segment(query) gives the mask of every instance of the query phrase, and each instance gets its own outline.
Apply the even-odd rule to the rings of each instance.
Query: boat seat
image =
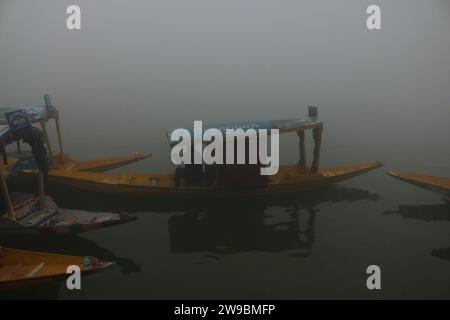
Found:
[[[322,174],[322,176],[329,177],[327,176],[331,176],[335,173],[325,170],[320,170],[320,174]]]
[[[39,210],[30,213],[26,215],[19,219],[17,220],[22,224],[28,226],[33,226],[42,224],[47,221],[54,217],[58,212],[57,210],[53,210],[46,208]]]
[[[120,184],[130,184],[131,180],[132,182],[133,176],[127,175],[126,175],[121,175],[119,181]]]
[[[45,265],[45,264],[46,263],[42,262],[33,269],[24,277],[29,278],[36,276],[41,270],[42,270]]]
[[[149,177],[149,183],[150,185],[155,187],[159,185],[159,178],[153,177]]]

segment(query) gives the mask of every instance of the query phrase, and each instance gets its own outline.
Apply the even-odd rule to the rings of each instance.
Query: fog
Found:
[[[328,164],[378,160],[386,162],[390,168],[431,172],[444,175],[450,171],[450,154],[448,146],[450,110],[450,4],[448,0],[424,1],[365,1],[219,0],[103,1],[34,1],[0,0],[0,106],[43,104],[43,93],[50,93],[61,114],[64,143],[69,154],[78,159],[112,156],[137,151],[154,152],[153,159],[137,166],[142,169],[169,167],[169,150],[164,132],[167,128],[191,127],[193,119],[208,122],[275,119],[305,115],[307,105],[316,105],[324,122],[323,163]],[[366,29],[366,7],[377,3],[381,8],[382,31]],[[67,30],[65,23],[69,4],[78,4],[82,11],[82,30]]]
[[[144,199],[145,207],[138,200],[112,197],[55,186],[50,194],[60,208],[137,213],[138,221],[64,240],[29,241],[24,249],[97,257],[106,261],[116,261],[119,267],[91,277],[81,290],[61,290],[51,294],[51,298],[266,299],[356,298],[361,299],[449,298],[449,208],[438,195],[388,177],[385,170],[421,172],[450,177],[450,0],[312,0],[308,1],[290,0],[44,0],[38,1],[0,0],[0,106],[43,105],[43,95],[48,92],[59,111],[65,152],[77,160],[122,156],[137,151],[154,153],[152,158],[115,170],[157,172],[173,169],[165,130],[183,127],[192,128],[194,119],[208,124],[239,120],[283,119],[306,115],[307,105],[317,106],[324,125],[321,158],[321,167],[382,160],[386,166],[325,189],[296,193],[277,204],[262,199],[228,200],[199,209],[204,202],[195,202],[196,206],[158,211],[153,204],[161,199]],[[280,164],[298,163],[298,142],[295,134],[280,137]],[[382,266],[382,291],[366,290],[366,267],[373,264]],[[73,3],[81,6],[81,30],[66,29],[66,8]],[[381,7],[381,30],[368,30],[366,8],[374,3]],[[33,289],[35,297],[46,298],[44,290]],[[17,248],[19,239],[12,245],[0,241],[3,246]],[[56,136],[51,123],[51,138],[56,146]],[[171,198],[160,205],[179,204]]]

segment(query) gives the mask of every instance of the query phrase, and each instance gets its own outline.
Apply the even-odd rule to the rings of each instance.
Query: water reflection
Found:
[[[124,211],[133,213],[138,212],[145,214],[149,212],[171,213],[168,224],[171,251],[175,253],[202,252],[223,253],[232,253],[244,251],[254,251],[277,252],[287,250],[294,250],[291,255],[297,257],[304,257],[310,254],[315,237],[314,225],[316,213],[319,205],[328,202],[351,202],[363,200],[376,201],[380,198],[378,195],[362,189],[350,188],[339,185],[334,185],[322,189],[283,196],[242,200],[194,201],[141,200],[121,198],[102,195],[96,195],[82,191],[68,193],[64,188],[50,189],[51,194],[60,205],[65,207],[98,211]],[[80,203],[84,204],[83,208],[79,208]]]
[[[132,213],[139,212],[143,214],[150,212],[169,213],[173,214],[169,219],[168,225],[171,251],[175,253],[200,252],[225,253],[232,253],[244,251],[254,251],[277,252],[287,250],[296,250],[291,255],[297,257],[309,256],[315,237],[314,224],[318,205],[327,202],[351,202],[363,200],[377,201],[380,197],[378,195],[362,189],[350,188],[339,185],[334,185],[322,189],[283,196],[242,200],[192,201],[187,200],[179,201],[130,199],[94,194],[78,190],[75,197],[73,189],[70,194],[62,187],[51,189],[50,193],[60,205],[69,208],[79,208],[81,202],[85,210],[118,212],[123,211]]]
[[[450,202],[446,202],[442,204],[422,205],[400,205],[396,210],[388,211],[384,211],[383,214],[398,214],[404,218],[411,219],[415,219],[429,222],[434,221],[450,221]],[[431,253],[432,256],[438,258],[446,260],[450,260],[450,248],[441,248],[437,249],[433,249]]]
[[[248,251],[279,252],[289,250],[288,254],[294,257],[305,257],[311,254],[316,236],[315,229],[315,219],[321,204],[333,202],[352,202],[362,200],[377,201],[379,196],[364,190],[344,187],[337,185],[322,189],[289,196],[267,199],[254,199],[234,201],[208,202],[209,201],[185,202],[123,199],[115,197],[102,196],[81,192],[68,191],[63,188],[53,189],[50,194],[61,207],[92,210],[139,212],[143,215],[159,212],[168,213],[168,225],[160,227],[168,228],[170,251],[174,253],[202,252],[205,258],[213,260],[221,260],[217,253],[232,253]],[[140,272],[141,268],[134,260],[117,256],[109,250],[101,247],[95,242],[76,235],[56,238],[41,238],[37,241],[0,238],[0,243],[6,247],[82,256],[91,255],[107,261],[115,261],[123,274]],[[64,284],[60,283],[38,288],[39,290],[20,291],[17,295],[8,292],[7,298],[57,298]],[[139,256],[140,252],[130,252],[130,255]],[[142,224],[142,228],[147,230],[147,226]]]
[[[420,205],[400,205],[396,210],[384,211],[383,214],[398,214],[404,218],[412,219],[416,219],[426,221],[450,221],[450,203],[442,203],[444,204]]]
[[[434,249],[431,253],[431,255],[435,257],[440,259],[449,260],[450,262],[450,247],[448,248],[444,248]]]
[[[274,252],[283,250],[299,248],[310,249],[315,238],[314,229],[314,219],[315,213],[303,209],[301,213],[304,217],[300,220],[299,213],[296,209],[288,213],[289,217],[286,221],[278,220],[269,222],[273,216],[265,216],[265,208],[261,206],[243,205],[237,211],[235,207],[223,207],[210,211],[188,211],[180,215],[172,216],[169,221],[170,247],[174,253],[199,252],[230,253],[253,250]],[[299,220],[304,221],[302,225]]]
[[[232,253],[248,251],[278,252],[288,250],[295,250],[291,255],[297,257],[304,257],[310,255],[315,237],[314,223],[319,204],[328,202],[368,200],[377,201],[379,196],[364,190],[348,188],[341,186],[334,186],[318,191],[306,192],[298,195],[267,200],[230,201],[214,205],[206,205],[202,208],[186,210],[180,214],[172,216],[169,220],[170,247],[173,253],[205,252],[220,253]]]

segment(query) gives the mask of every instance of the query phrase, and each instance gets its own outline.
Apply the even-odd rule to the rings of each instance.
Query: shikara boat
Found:
[[[450,201],[450,178],[434,176],[424,174],[416,173],[402,173],[391,171],[387,173],[392,177],[428,190],[432,192],[437,193],[441,195],[448,201]]]
[[[213,183],[193,185],[178,185],[175,174],[115,173],[83,172],[54,169],[49,174],[49,179],[55,183],[76,188],[109,195],[144,198],[167,198],[171,199],[186,198],[228,198],[258,196],[266,196],[298,192],[303,190],[317,188],[357,176],[381,166],[380,162],[372,162],[325,168],[319,168],[320,148],[323,128],[323,124],[317,117],[317,111],[316,107],[310,107],[308,117],[287,120],[225,124],[210,127],[225,129],[230,128],[278,129],[280,133],[286,133],[293,132],[298,134],[299,138],[300,160],[298,164],[280,166],[278,173],[268,177],[268,181],[264,185],[254,186],[247,186],[239,181],[245,180],[239,176],[235,184],[225,184],[217,179]],[[311,167],[307,167],[305,140],[305,130],[312,130],[315,143]],[[229,165],[216,165],[214,169],[219,171]],[[229,171],[221,176],[229,175]]]
[[[55,281],[61,281],[68,277],[67,268],[72,265],[79,266],[82,275],[90,274],[104,269],[113,264],[113,262],[105,262],[89,256],[85,257],[56,254],[6,248],[0,247],[0,291],[16,289],[45,284]]]
[[[0,148],[3,153],[3,161],[0,161],[0,235],[5,236],[22,235],[47,235],[77,233],[124,223],[136,219],[136,217],[125,214],[98,212],[88,212],[58,208],[51,198],[45,195],[44,191],[45,183],[45,175],[48,171],[48,165],[44,140],[42,132],[31,125],[25,110],[10,112],[12,123],[17,122],[18,125],[12,124],[6,128],[0,130]],[[34,159],[39,166],[36,175],[38,179],[38,190],[37,195],[30,194],[10,193],[7,186],[6,179],[17,163],[17,158],[7,158],[5,152],[5,146],[18,141],[23,141],[30,145],[33,151]]]
[[[56,169],[74,171],[95,171],[100,172],[117,168],[142,160],[151,156],[151,154],[145,154],[137,153],[127,156],[104,159],[100,159],[84,161],[79,161],[71,159],[64,151],[60,126],[59,121],[59,112],[53,105],[50,97],[47,93],[44,97],[45,105],[29,107],[12,107],[0,108],[0,125],[8,125],[7,119],[4,115],[9,112],[21,109],[26,111],[30,120],[34,124],[39,124],[41,128],[49,154],[51,169]],[[26,169],[32,169],[36,168],[36,164],[30,152],[26,150],[22,150],[20,140],[17,143],[17,152],[10,151],[9,156],[19,158],[23,160],[17,170]],[[51,145],[47,128],[47,121],[54,119],[59,148],[59,152],[54,154],[52,145]]]
[[[44,196],[44,203],[42,209],[39,205],[40,198],[32,194],[16,193],[11,193],[11,200],[13,204],[13,217],[6,215],[0,216],[0,235],[5,237],[28,236],[44,236],[73,234],[91,231],[125,223],[136,220],[135,216],[129,215],[124,213],[92,212],[59,208],[49,196]]]

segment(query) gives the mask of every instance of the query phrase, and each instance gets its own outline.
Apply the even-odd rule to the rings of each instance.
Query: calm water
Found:
[[[50,192],[60,207],[131,212],[139,217],[135,222],[74,237],[32,241],[0,239],[1,245],[87,256],[117,261],[118,267],[84,278],[81,291],[69,291],[60,285],[14,294],[39,298],[287,298],[450,298],[450,208],[439,196],[387,177],[386,170],[413,171],[450,177],[450,90],[450,39],[448,35],[450,6],[448,1],[382,1],[383,31],[370,33],[365,27],[365,9],[372,1],[350,1],[338,4],[330,0],[303,2],[261,0],[255,1],[134,1],[132,6],[122,1],[78,1],[83,10],[83,30],[69,33],[65,28],[65,10],[70,1],[24,1],[0,0],[0,106],[42,104],[42,94],[49,92],[60,111],[65,150],[72,158],[82,160],[118,156],[138,151],[154,153],[152,158],[115,171],[160,172],[172,170],[165,129],[192,125],[193,119],[216,123],[225,121],[277,119],[305,115],[307,104],[317,105],[325,127],[322,149],[322,167],[369,161],[384,161],[384,167],[332,187],[278,199],[197,203],[171,203],[114,199],[55,187]],[[297,162],[297,141],[294,135],[283,137],[280,159],[283,164]],[[366,268],[375,263],[382,269],[382,291],[372,292],[366,289]]]
[[[182,203],[172,204],[161,202],[120,200],[58,188],[51,193],[60,206],[93,210],[106,210],[135,212],[139,218],[135,222],[78,236],[29,242],[15,240],[10,246],[79,255],[93,255],[108,261],[117,261],[118,267],[84,278],[82,291],[69,291],[63,286],[53,286],[30,292],[21,291],[15,295],[42,298],[202,298],[282,298],[293,299],[316,298],[450,298],[450,237],[450,209],[438,196],[392,179],[384,173],[389,166],[368,174],[322,190],[274,199],[209,203]],[[382,291],[369,293],[365,285],[365,268],[373,263],[382,267]],[[150,159],[148,163],[134,166],[152,168]]]

